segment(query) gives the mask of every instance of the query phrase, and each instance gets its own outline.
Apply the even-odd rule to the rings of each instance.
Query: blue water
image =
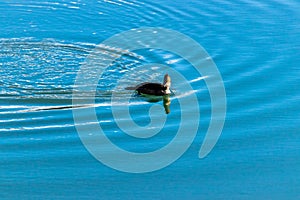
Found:
[[[300,58],[300,3],[296,1],[271,0],[261,1],[242,0],[184,1],[117,0],[91,1],[76,0],[72,1],[11,1],[1,0],[0,5],[0,144],[0,199],[300,199],[300,139],[299,134],[300,114],[300,72],[299,68]],[[211,100],[204,79],[193,82],[195,73],[185,60],[169,52],[158,50],[137,51],[128,56],[123,56],[110,66],[98,84],[93,107],[107,136],[121,148],[137,153],[154,151],[166,145],[175,137],[182,112],[194,112],[195,104],[182,110],[178,102],[183,91],[179,90],[181,83],[174,80],[171,87],[175,94],[171,98],[170,113],[165,115],[161,101],[152,103],[143,98],[133,96],[131,110],[133,120],[142,127],[150,123],[149,109],[154,105],[159,107],[151,116],[155,118],[166,118],[165,128],[152,138],[133,138],[123,133],[115,122],[109,102],[113,93],[117,91],[117,103],[123,105],[123,98],[132,94],[116,87],[116,81],[148,63],[159,63],[170,66],[184,75],[195,89],[201,112],[199,128],[192,144],[180,158],[167,167],[148,173],[128,173],[119,171],[105,165],[94,157],[83,144],[77,131],[73,117],[72,98],[76,75],[88,57],[102,41],[116,34],[141,27],[159,27],[175,30],[190,37],[203,46],[215,63],[222,77],[226,91],[227,108],[225,124],[221,136],[212,151],[204,159],[199,159],[198,153],[208,128],[211,116]],[[138,73],[129,83],[150,80],[161,82],[166,69],[145,67],[144,73]],[[101,55],[106,55],[113,51],[119,54],[126,51],[104,46]],[[114,149],[106,148],[105,153],[114,157]],[[189,119],[187,123],[195,124],[194,119]],[[83,112],[90,108],[78,108]],[[92,72],[89,78],[95,78]],[[90,135],[97,134],[90,130]],[[89,95],[84,93],[83,98]]]

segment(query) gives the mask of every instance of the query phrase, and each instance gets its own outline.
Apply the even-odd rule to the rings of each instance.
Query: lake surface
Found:
[[[287,1],[280,0],[252,1],[247,0],[181,1],[120,0],[86,1],[81,0],[67,1],[11,1],[1,0],[0,5],[0,150],[0,199],[242,199],[300,199],[300,139],[299,134],[300,114],[300,38],[300,2],[291,0]],[[212,98],[207,84],[211,77],[199,74],[187,60],[169,51],[152,48],[130,51],[121,44],[109,45],[98,45],[111,37],[129,30],[139,30],[147,27],[158,27],[179,32],[201,45],[205,50],[200,60],[213,60],[220,74],[226,93],[226,116],[221,135],[211,152],[203,158],[198,158],[199,150],[209,129],[210,123],[213,117]],[[84,142],[84,138],[90,138],[92,148],[115,163],[122,159],[121,166],[158,166],[176,151],[156,157],[150,161],[133,163],[128,157],[119,158],[114,148],[95,138],[100,134],[96,126],[101,127],[107,138],[121,149],[138,154],[146,154],[163,148],[176,138],[179,127],[185,127],[186,133],[176,144],[180,148],[186,146],[178,157],[164,167],[144,173],[128,173],[101,162]],[[166,114],[166,101],[160,99],[155,103],[124,88],[147,81],[162,82],[165,73],[169,73],[172,79],[169,114]],[[172,40],[165,36],[162,41],[169,41],[188,55],[195,53],[193,48],[182,46],[184,40]],[[82,68],[90,65],[94,67],[84,73],[81,85],[75,85]],[[74,94],[77,90],[79,100],[92,99],[80,105],[74,105]],[[135,132],[135,137],[126,134],[119,124],[127,125],[128,132]],[[89,119],[91,111],[96,115],[97,123]],[[78,124],[77,115],[86,117]],[[113,59],[112,64],[106,65],[108,57]],[[105,71],[100,78],[98,69]],[[132,44],[135,40],[128,38],[128,44]],[[89,85],[93,80],[97,80],[96,85]],[[131,117],[124,114],[127,108]],[[195,136],[190,135],[196,128]],[[157,134],[149,134],[153,129]],[[84,136],[80,130],[85,130]]]

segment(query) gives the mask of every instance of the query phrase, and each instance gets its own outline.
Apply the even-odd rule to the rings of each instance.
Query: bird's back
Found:
[[[165,95],[165,91],[166,87],[165,88],[162,84],[158,83],[143,83],[139,85],[138,85],[135,90],[140,94],[146,94],[160,96]]]

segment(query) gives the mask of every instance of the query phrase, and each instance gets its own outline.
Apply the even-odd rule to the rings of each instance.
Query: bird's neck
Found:
[[[165,94],[171,94],[170,88],[171,84],[170,78],[166,78],[165,76],[164,82],[164,86],[166,89],[165,90]]]
[[[165,92],[167,94],[171,94],[170,88],[167,86]]]

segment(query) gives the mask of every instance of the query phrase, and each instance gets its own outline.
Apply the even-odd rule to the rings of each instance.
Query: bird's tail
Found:
[[[137,88],[135,87],[127,87],[124,89],[129,90],[135,90]]]

